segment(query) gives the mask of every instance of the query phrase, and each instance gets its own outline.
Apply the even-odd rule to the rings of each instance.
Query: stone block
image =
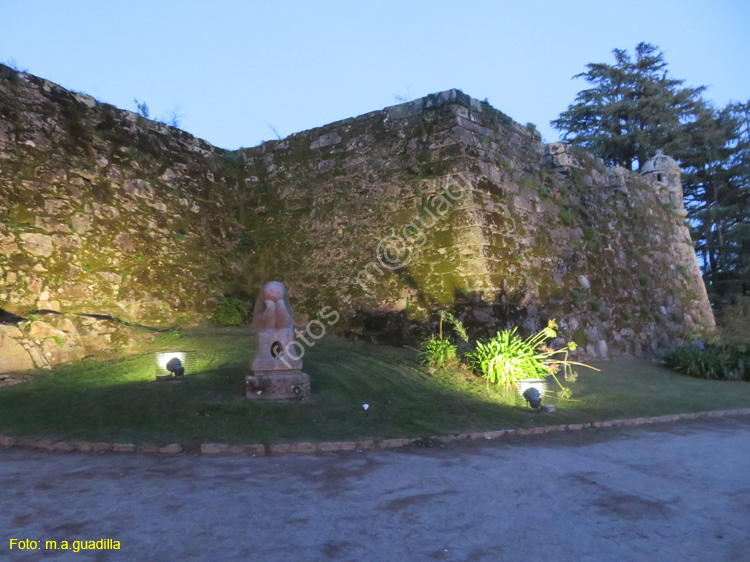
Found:
[[[275,455],[289,454],[291,451],[291,444],[287,443],[278,443],[274,444],[269,444],[268,449],[269,454],[277,454]]]
[[[10,373],[30,370],[35,367],[29,352],[16,340],[11,336],[19,332],[18,328],[12,327],[0,326],[0,373]]]
[[[37,309],[40,311],[49,311],[60,312],[61,309],[59,301],[47,301],[39,300],[36,304]]]
[[[310,144],[310,149],[314,149],[321,148],[334,145],[341,141],[341,137],[338,132],[333,132],[322,135]]]
[[[40,321],[33,321],[28,326],[28,336],[33,339],[41,339],[49,337],[65,337],[64,332],[55,328],[55,327],[48,323]]]
[[[597,343],[597,349],[598,357],[602,359],[609,359],[609,352],[607,344],[605,340],[599,340]]]
[[[53,241],[52,237],[48,235],[35,233],[22,233],[20,236],[23,249],[34,256],[43,257],[47,257],[51,256],[54,250]]]
[[[48,363],[38,348],[29,346],[28,348],[28,352],[32,359],[36,367],[45,368],[48,364]]]
[[[201,445],[201,453],[209,455],[212,454],[223,454],[228,452],[229,448],[229,444],[215,443],[205,443]]]
[[[76,214],[71,219],[72,228],[81,234],[84,234],[91,229],[92,221],[90,217],[86,215]]]
[[[493,431],[485,432],[484,435],[486,439],[496,439],[501,437],[505,435],[506,434],[506,430],[497,430]]]
[[[247,455],[258,456],[264,456],[266,453],[266,449],[265,445],[259,444],[250,444],[245,447]]]
[[[301,443],[296,443],[291,445],[290,452],[296,454],[309,454],[316,453],[318,450],[317,444],[308,442]]]
[[[132,443],[113,443],[112,448],[113,452],[127,453],[131,453],[136,452],[136,445]]]
[[[336,452],[341,450],[341,446],[340,442],[322,442],[318,444],[318,450],[321,452]]]
[[[49,451],[53,450],[54,441],[47,439],[41,439],[30,442],[29,446],[35,449],[39,449]]]
[[[381,442],[381,448],[388,449],[399,448],[410,445],[410,439],[402,439],[404,438],[399,439],[393,438],[395,439],[386,439]]]
[[[183,452],[183,446],[177,443],[171,443],[173,444],[168,444],[159,448],[158,452],[164,454],[179,454]]]

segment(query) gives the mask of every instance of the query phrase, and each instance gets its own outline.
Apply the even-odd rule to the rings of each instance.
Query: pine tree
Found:
[[[636,46],[634,59],[624,50],[614,49],[615,64],[595,63],[587,65],[587,71],[576,76],[582,77],[594,87],[578,92],[575,102],[551,124],[563,133],[563,140],[588,149],[611,165],[618,165],[631,169],[642,164],[660,148],[677,159],[683,169],[683,185],[690,226],[697,253],[702,262],[705,281],[713,302],[720,305],[740,294],[750,294],[750,103],[733,103],[722,109],[715,108],[701,97],[704,87],[683,88],[683,81],[669,77],[663,55],[654,44],[641,43]]]
[[[733,105],[719,111],[705,103],[698,113],[696,120],[686,127],[684,144],[677,152],[683,171],[683,185],[686,206],[692,220],[692,234],[696,247],[696,251],[703,261],[702,267],[707,286],[715,298],[726,291],[725,280],[726,274],[732,270],[733,253],[730,247],[730,234],[736,225],[741,204],[741,193],[735,180],[739,131],[739,123]]]
[[[626,50],[614,49],[615,64],[597,63],[587,64],[587,71],[573,78],[583,78],[594,87],[579,92],[574,103],[550,124],[563,133],[563,140],[585,148],[604,159],[610,165],[618,165],[632,170],[636,163],[640,166],[659,149],[671,154],[680,141],[685,124],[693,120],[700,103],[700,95],[705,87],[681,88],[684,81],[671,78],[667,71],[667,64],[657,46],[642,42],[635,47],[635,60]]]

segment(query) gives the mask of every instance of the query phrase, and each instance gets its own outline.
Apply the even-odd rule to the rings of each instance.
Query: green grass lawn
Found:
[[[197,444],[203,442],[254,443],[419,437],[459,432],[526,427],[711,410],[750,407],[750,384],[746,382],[707,381],[683,376],[645,361],[619,360],[596,363],[601,372],[578,368],[579,380],[570,384],[574,401],[555,400],[556,413],[533,413],[511,395],[492,386],[488,390],[483,380],[462,371],[447,370],[430,373],[419,365],[413,350],[371,345],[327,337],[305,353],[304,362],[312,382],[312,400],[301,402],[279,403],[250,402],[244,396],[244,382],[255,347],[247,329],[219,329],[193,331],[160,347],[194,351],[198,364],[182,383],[155,382],[154,353],[105,362],[85,362],[35,374],[31,381],[0,389],[0,433],[18,436],[35,436],[72,440]]]

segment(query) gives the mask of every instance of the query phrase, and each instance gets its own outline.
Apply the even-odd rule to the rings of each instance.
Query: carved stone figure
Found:
[[[264,286],[256,302],[254,314],[254,324],[257,330],[278,330],[293,327],[292,320],[291,308],[286,290],[282,283],[275,281],[271,281]]]
[[[258,343],[258,350],[252,362],[252,374],[246,378],[246,396],[250,399],[301,399],[309,396],[310,392],[309,376],[302,372],[302,356],[304,349],[302,345],[294,339],[293,317],[287,292],[283,284],[276,280],[265,284],[260,292],[255,305],[253,323],[257,333]]]

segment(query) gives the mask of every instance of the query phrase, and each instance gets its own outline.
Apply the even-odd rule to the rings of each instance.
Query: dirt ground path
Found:
[[[276,457],[224,457],[69,454],[0,448],[0,558],[15,560],[54,560],[453,561],[713,561],[747,561],[750,550],[750,418],[738,418],[560,433],[430,449]],[[120,550],[72,550],[77,540],[119,540]],[[10,549],[11,539],[40,541],[37,550]],[[46,540],[69,541],[70,550],[47,550]]]

